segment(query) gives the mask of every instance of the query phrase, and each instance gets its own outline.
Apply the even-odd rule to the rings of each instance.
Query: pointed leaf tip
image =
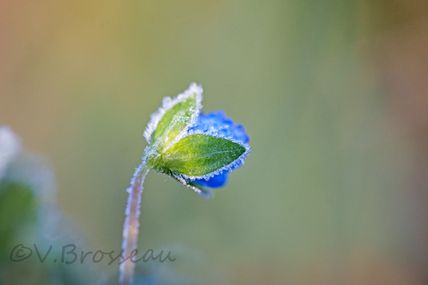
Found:
[[[172,99],[168,97],[164,98],[162,106],[152,117],[145,131],[145,137],[148,142],[156,148],[160,150],[165,149],[181,135],[186,131],[189,126],[193,124],[197,117],[201,108],[202,93],[202,89],[199,85],[191,84],[189,88],[183,93]]]

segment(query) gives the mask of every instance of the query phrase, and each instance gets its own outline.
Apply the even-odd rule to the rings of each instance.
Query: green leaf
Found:
[[[183,138],[158,156],[154,166],[160,170],[169,173],[185,175],[189,177],[201,177],[212,173],[222,168],[226,167],[238,159],[247,149],[243,146],[227,139],[201,134],[194,134]]]
[[[146,138],[153,147],[158,150],[161,151],[166,148],[184,131],[196,120],[201,104],[201,96],[202,90],[198,85],[193,84],[182,94],[173,99],[168,98],[164,100],[163,107],[152,117],[152,121],[150,122],[146,131]]]
[[[177,104],[167,111],[159,122],[159,123],[153,135],[153,141],[162,141],[163,145],[167,145],[173,141],[188,125],[191,121],[193,113],[194,115],[196,105],[196,101],[194,97],[191,97]]]

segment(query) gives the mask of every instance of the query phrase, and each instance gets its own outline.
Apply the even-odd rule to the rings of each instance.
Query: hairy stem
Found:
[[[149,170],[146,166],[144,159],[143,161],[136,169],[130,184],[127,190],[128,194],[129,194],[126,207],[124,224],[123,229],[122,254],[122,258],[119,269],[119,285],[128,285],[132,283],[135,265],[131,257],[136,255],[137,246],[138,242],[139,222],[141,200],[143,189],[143,184],[146,176]]]

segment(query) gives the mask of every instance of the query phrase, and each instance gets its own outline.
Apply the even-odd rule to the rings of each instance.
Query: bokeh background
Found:
[[[125,189],[145,146],[142,134],[151,113],[157,109],[163,96],[175,96],[195,80],[204,86],[204,111],[224,109],[228,115],[246,126],[253,150],[244,167],[233,173],[226,189],[217,191],[214,200],[204,201],[168,177],[151,173],[146,182],[142,208],[140,248],[169,248],[178,261],[168,265],[175,279],[188,279],[184,284],[386,284],[420,285],[428,282],[428,5],[425,0],[347,0],[195,1],[24,1],[0,1],[0,124],[9,126],[20,138],[26,151],[41,157],[54,176],[56,204],[58,215],[69,224],[62,231],[77,236],[91,249],[119,250],[126,195]],[[116,277],[117,267],[104,265],[96,276]],[[6,284],[24,272],[18,269],[4,279]],[[26,284],[38,284],[37,278]]]

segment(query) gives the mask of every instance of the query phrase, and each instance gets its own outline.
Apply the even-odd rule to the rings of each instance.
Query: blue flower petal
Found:
[[[222,187],[226,184],[228,175],[225,173],[223,173],[212,177],[208,180],[203,179],[199,179],[192,181],[192,183],[198,185],[198,186],[214,188],[218,188]]]
[[[249,143],[249,138],[245,131],[244,125],[235,124],[231,119],[227,117],[223,111],[217,111],[211,113],[205,114],[201,113],[198,118],[196,124],[189,129],[188,132],[199,132],[209,134],[214,134],[221,137],[239,142],[246,145]],[[198,179],[190,182],[194,184],[205,187],[216,188],[226,185],[228,173],[241,166],[241,164],[236,164],[235,166],[219,174],[212,177],[207,180],[203,179]]]
[[[245,128],[240,124],[235,124],[231,119],[227,117],[223,111],[218,111],[206,114],[201,113],[198,117],[196,124],[189,129],[189,132],[201,132],[209,134],[210,133],[214,133],[222,137],[232,139],[236,141],[244,144],[248,144],[249,138],[245,131]]]

